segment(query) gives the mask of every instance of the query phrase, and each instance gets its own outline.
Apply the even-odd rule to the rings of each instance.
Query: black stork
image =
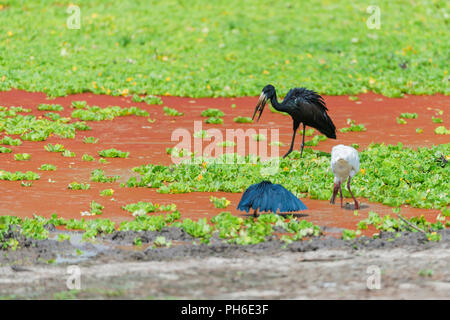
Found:
[[[257,217],[257,211],[262,212],[268,212],[279,213],[306,210],[307,208],[304,203],[288,190],[279,184],[273,184],[269,181],[263,181],[259,183],[249,186],[243,194],[237,208],[242,211],[246,211],[248,213],[250,209],[254,210],[253,216]]]
[[[284,112],[289,114],[293,120],[293,134],[290,148],[283,158],[289,155],[293,149],[296,133],[298,128],[301,123],[303,124],[303,138],[301,146],[301,159],[304,147],[306,125],[316,129],[329,138],[336,139],[336,128],[327,113],[327,109],[324,101],[322,97],[314,91],[303,88],[294,88],[289,91],[284,99],[281,103],[278,102],[275,87],[270,84],[264,87],[260,96],[252,118],[253,120],[259,109],[260,112],[257,121],[258,121],[268,100],[269,100],[274,108],[279,111]]]

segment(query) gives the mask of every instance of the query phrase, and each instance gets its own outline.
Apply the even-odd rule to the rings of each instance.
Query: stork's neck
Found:
[[[270,99],[272,105],[276,110],[284,112],[285,110],[283,103],[279,103],[277,99],[277,95],[275,90],[274,93],[272,97]]]

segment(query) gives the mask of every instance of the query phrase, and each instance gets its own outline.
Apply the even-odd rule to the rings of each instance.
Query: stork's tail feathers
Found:
[[[237,207],[238,210],[244,211],[248,212],[251,208],[254,210],[259,209],[260,212],[289,212],[305,210],[307,209],[303,202],[299,200],[296,196],[279,184],[273,184],[267,180],[260,183],[251,185],[244,193]]]
[[[318,122],[315,127],[317,129],[323,134],[327,137],[332,139],[336,139],[336,128],[334,124],[331,119],[325,111],[324,111],[321,118]]]

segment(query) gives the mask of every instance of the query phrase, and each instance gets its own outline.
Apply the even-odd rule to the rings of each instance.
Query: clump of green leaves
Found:
[[[435,131],[436,134],[445,135],[446,135],[450,134],[450,129],[446,129],[446,127],[442,126],[440,126],[436,128]]]
[[[418,114],[416,113],[401,113],[400,116],[400,118],[409,119],[416,119],[418,118]]]
[[[96,169],[92,171],[91,174],[90,180],[94,182],[107,183],[111,183],[116,181],[121,178],[120,177],[119,175],[113,176],[106,176],[104,171],[100,169]]]
[[[87,107],[87,102],[85,101],[72,101],[71,106],[72,108],[77,109],[83,109]]]
[[[212,196],[210,198],[210,202],[212,202],[213,203],[215,208],[225,208],[229,206],[230,202],[230,201],[225,198],[226,197],[219,198]]]
[[[180,112],[173,108],[170,108],[166,106],[163,108],[163,112],[168,116],[183,116],[184,114],[185,113]]]
[[[130,153],[121,151],[114,148],[110,148],[112,149],[102,150],[97,153],[102,157],[107,158],[128,158],[128,157]]]
[[[12,151],[12,149],[1,146],[0,149],[0,153],[11,153]]]
[[[219,118],[224,116],[224,114],[221,110],[217,109],[209,108],[209,109],[202,111],[201,116],[204,117],[214,117]]]
[[[75,182],[73,182],[68,185],[68,189],[73,190],[86,190],[90,189],[90,184],[81,183]]]
[[[22,142],[20,139],[15,139],[8,136],[4,136],[0,141],[0,144],[7,145],[15,146],[19,146],[23,143]]]
[[[40,168],[39,169],[39,170],[44,171],[54,171],[56,170],[56,166],[51,164],[42,164]]]
[[[100,193],[101,196],[113,196],[114,192],[114,190],[112,189],[104,189],[106,190],[102,190]]]
[[[84,139],[84,143],[89,144],[94,144],[98,143],[99,139],[94,137],[85,137]]]
[[[349,119],[347,119],[347,124],[351,126],[350,127],[346,127],[339,129],[339,131],[344,133],[349,132],[360,132],[365,131],[367,130],[363,124],[359,124],[357,125],[355,124],[355,120]]]
[[[224,120],[222,118],[214,117],[210,117],[207,119],[205,119],[205,123],[210,124],[223,124]]]
[[[31,159],[31,155],[27,153],[18,153],[14,155],[14,159],[17,161],[24,161],[29,160]]]
[[[40,104],[37,109],[41,111],[62,111],[64,109],[61,105],[57,104]]]
[[[44,147],[45,150],[51,152],[63,152],[65,148],[63,145],[59,144],[52,145],[51,143],[50,143],[45,146]]]
[[[251,123],[253,122],[252,118],[249,117],[239,116],[233,119],[234,122],[239,123]]]

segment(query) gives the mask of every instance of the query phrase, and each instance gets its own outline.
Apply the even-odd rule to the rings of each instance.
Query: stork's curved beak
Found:
[[[262,92],[260,96],[253,115],[252,117],[252,121],[254,119],[259,109],[260,112],[259,115],[257,119],[258,122],[262,114],[264,108],[266,104],[268,99],[264,92]]]

